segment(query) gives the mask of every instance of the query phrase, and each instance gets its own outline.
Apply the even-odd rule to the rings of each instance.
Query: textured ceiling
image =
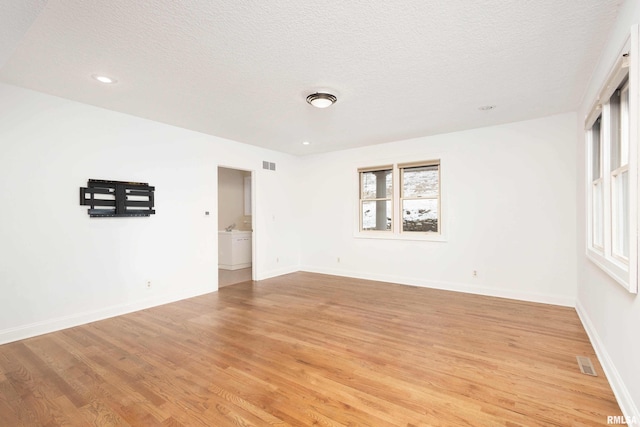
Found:
[[[339,0],[179,0],[48,0],[3,1],[0,7],[0,81],[74,100],[242,142],[296,154],[316,153],[509,122],[576,110],[622,0],[425,1]],[[321,111],[305,103],[306,95],[324,88],[339,97],[335,105]],[[103,73],[119,80],[115,85],[100,85],[90,75]],[[483,105],[497,105],[491,112],[477,109]]]

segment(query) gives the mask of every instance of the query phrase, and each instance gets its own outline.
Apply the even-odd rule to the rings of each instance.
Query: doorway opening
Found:
[[[253,276],[253,222],[252,189],[252,171],[222,167],[218,167],[218,288],[252,280]]]

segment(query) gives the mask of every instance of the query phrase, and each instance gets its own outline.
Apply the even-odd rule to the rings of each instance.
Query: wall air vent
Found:
[[[263,169],[275,171],[276,169],[276,164],[272,162],[264,161],[263,162]]]

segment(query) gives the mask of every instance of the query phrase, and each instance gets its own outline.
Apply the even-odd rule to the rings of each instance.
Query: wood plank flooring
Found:
[[[606,425],[607,416],[622,415],[575,310],[569,308],[307,273],[296,273],[259,282],[247,282],[226,287],[218,292],[58,332],[0,346],[0,426],[465,426],[579,426]],[[575,356],[589,356],[597,369],[598,377],[580,374]]]
[[[218,269],[218,287],[220,288],[225,287],[230,285],[252,280],[252,267],[236,270],[230,270]]]

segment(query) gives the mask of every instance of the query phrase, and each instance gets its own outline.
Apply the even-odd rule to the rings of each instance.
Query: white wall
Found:
[[[256,273],[259,279],[297,270],[299,263],[299,239],[291,224],[296,224],[295,206],[282,199],[293,193],[298,161],[291,156],[77,103],[0,83],[0,342],[5,342],[158,304],[217,290],[217,169],[219,165],[255,171],[254,213],[258,216],[255,234]],[[79,187],[86,186],[88,178],[147,182],[156,187],[156,214],[148,218],[89,218],[86,207],[79,205]],[[262,160],[277,162],[278,171],[262,170]]]
[[[577,255],[578,277],[577,309],[589,334],[620,405],[625,415],[640,421],[640,298],[629,293],[586,258],[586,222],[585,149],[584,119],[628,35],[631,25],[640,22],[640,3],[635,0],[627,0],[622,6],[606,47],[601,56],[600,64],[593,74],[591,82],[577,117],[578,140],[577,145]]]
[[[302,215],[302,266],[305,270],[508,297],[573,306],[576,292],[575,219],[575,114],[564,114],[541,119],[306,157],[303,161],[304,178],[300,181],[300,193],[307,196]],[[357,168],[414,160],[427,160],[442,157],[442,185],[447,207],[443,226],[448,228],[448,242],[381,240],[356,238],[358,199]],[[472,278],[472,270],[477,270],[478,278]]]

